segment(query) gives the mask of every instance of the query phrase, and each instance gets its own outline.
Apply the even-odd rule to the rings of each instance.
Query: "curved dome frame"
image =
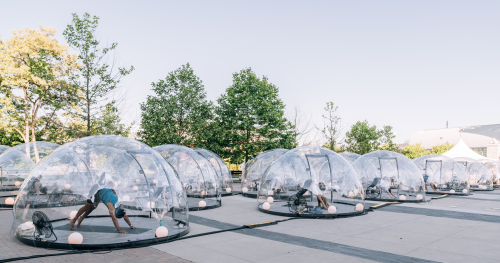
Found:
[[[426,184],[426,193],[431,194],[465,195],[469,195],[469,188],[468,179],[463,166],[452,159],[448,157],[440,155],[427,155],[413,160],[414,163],[421,169],[424,180]]]
[[[262,181],[262,177],[269,166],[272,162],[288,151],[287,149],[273,149],[261,153],[248,161],[244,168],[242,172],[241,187],[243,196],[251,198],[257,198],[258,193],[258,189]]]
[[[169,144],[153,147],[177,172],[178,177],[181,181],[188,197],[189,211],[197,211],[217,208],[221,206],[222,178],[220,178],[210,162],[204,157],[194,150],[188,147],[180,145]]]
[[[336,153],[325,148],[314,146],[304,146],[288,151],[271,163],[263,175],[257,198],[259,211],[266,213],[283,216],[309,218],[333,218],[360,215],[365,213],[362,186],[352,166],[342,157]],[[299,192],[304,193],[297,203],[293,201]],[[329,209],[322,207],[324,203]]]
[[[192,148],[197,152],[209,161],[217,174],[221,179],[222,196],[228,196],[233,195],[233,185],[232,176],[227,165],[220,156],[209,150],[200,148]]]
[[[452,159],[456,162],[463,165],[465,168],[466,174],[468,178],[468,182],[471,190],[478,191],[493,191],[494,189],[493,183],[494,179],[493,176],[486,167],[481,161],[469,158],[463,157],[460,157]]]
[[[367,173],[372,175],[374,179],[368,178],[372,181],[364,182],[364,192],[366,196],[366,200],[385,201],[414,202],[425,202],[425,185],[421,170],[408,158],[396,152],[386,151],[382,150],[368,153],[359,158],[352,164],[359,173],[360,169],[366,169]],[[367,165],[362,163],[366,158],[373,167]]]
[[[16,200],[13,211],[15,218],[11,233],[22,242],[26,244],[39,247],[69,249],[94,249],[127,247],[139,245],[153,244],[182,236],[189,232],[187,198],[181,183],[174,170],[159,153],[143,143],[124,137],[109,135],[100,135],[79,139],[60,147],[41,163],[37,164],[23,184]],[[124,208],[132,225],[141,229],[130,229],[122,219],[117,219],[121,229],[130,233],[120,234],[113,223],[107,206],[98,201],[105,197],[95,195],[107,188],[111,190],[116,198],[115,209]],[[47,241],[37,240],[31,232],[32,227],[31,216],[35,211],[45,213],[52,223],[57,239],[54,243],[54,237],[46,237]],[[83,238],[83,244],[70,244],[70,238],[77,231]],[[69,219],[82,220],[81,226],[71,230]],[[168,233],[163,232],[164,236],[156,237],[157,231],[163,227],[167,229]]]
[[[343,152],[338,154],[340,155],[344,158],[350,163],[352,164],[353,163],[362,155],[356,154],[358,153],[347,152]]]

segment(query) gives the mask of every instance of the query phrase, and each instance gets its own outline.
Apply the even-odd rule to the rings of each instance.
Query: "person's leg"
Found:
[[[434,192],[437,192],[437,188],[435,184],[434,183],[430,183],[431,186]]]
[[[79,209],[75,217],[70,220],[70,229],[75,229],[74,226],[74,224],[79,217],[83,214],[89,210],[93,208],[93,204],[88,202],[86,202],[84,206]]]
[[[81,222],[91,213],[97,208],[98,204],[95,204],[95,206],[93,205],[90,209],[86,211],[78,218],[78,222],[77,227],[81,227]]]

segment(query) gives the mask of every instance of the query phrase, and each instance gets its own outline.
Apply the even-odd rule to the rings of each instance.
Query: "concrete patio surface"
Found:
[[[333,219],[295,219],[283,221],[288,218],[262,213],[257,210],[257,201],[240,195],[223,197],[221,208],[190,213],[190,232],[187,237],[215,231],[237,228],[245,225],[272,221],[282,221],[277,224],[252,229],[248,228],[194,237],[144,248],[115,251],[105,254],[94,254],[90,253],[33,259],[27,262],[54,262],[65,261],[88,262],[92,261],[121,262],[272,262],[306,262],[318,260],[327,262],[500,262],[500,256],[495,255],[500,249],[500,190],[491,192],[475,192],[470,196],[451,196],[435,200],[422,204],[394,204],[380,208],[361,216]],[[10,236],[10,228],[12,221],[12,211],[0,211],[1,226],[0,259],[31,255],[59,253],[62,251],[46,250],[27,246],[13,240]],[[378,202],[367,202],[366,207],[376,204]]]

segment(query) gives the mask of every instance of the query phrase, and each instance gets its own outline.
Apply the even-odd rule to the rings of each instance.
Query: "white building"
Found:
[[[473,151],[486,157],[499,160],[500,156],[500,145],[498,141],[500,140],[500,124],[495,124],[491,125],[484,125],[455,128],[438,129],[419,131],[410,140],[409,144],[421,143],[424,148],[429,149],[437,145],[443,144],[447,142],[451,144],[457,144],[461,138]]]

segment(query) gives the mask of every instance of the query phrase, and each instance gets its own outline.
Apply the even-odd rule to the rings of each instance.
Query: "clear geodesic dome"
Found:
[[[242,195],[247,197],[256,198],[259,186],[262,182],[261,180],[264,173],[271,163],[284,153],[288,151],[287,149],[273,149],[261,153],[248,161],[244,168],[242,172],[241,187],[242,191]]]
[[[314,218],[347,216],[364,213],[364,200],[362,192],[362,186],[352,166],[342,157],[338,154],[325,148],[314,146],[303,146],[286,152],[274,161],[267,169],[262,177],[262,182],[259,188],[258,197],[258,209],[263,212],[279,215],[290,216],[310,217]]]
[[[452,159],[448,157],[440,155],[428,155],[412,160],[423,171],[422,175],[426,184],[426,189],[427,193],[440,193],[445,194],[468,195],[469,191],[468,179],[463,166]]]
[[[339,154],[344,158],[350,163],[352,164],[352,163],[358,159],[361,155],[357,154],[358,153],[347,152],[343,152]]]
[[[408,158],[398,153],[389,151],[375,151],[361,156],[367,159],[376,168],[376,175],[364,190],[368,200],[397,200],[407,202],[420,202],[425,201],[425,184],[422,175],[422,171]]]
[[[22,185],[13,210],[14,217],[13,235],[24,243],[37,246],[60,248],[76,248],[83,249],[120,247],[151,243],[181,236],[189,232],[187,198],[181,183],[177,177],[174,170],[159,153],[143,143],[124,137],[109,135],[101,135],[79,139],[60,147],[47,158],[36,166]],[[33,225],[43,219],[39,212],[44,213],[53,226],[53,236],[49,230],[41,240],[38,232],[33,230]],[[71,219],[75,220],[75,230],[71,229]],[[111,215],[118,217],[116,226]],[[127,234],[118,233],[118,228],[127,232]],[[130,224],[140,229],[133,229],[126,224]],[[125,216],[117,213],[125,210]]]
[[[220,179],[221,179],[222,195],[233,195],[233,187],[232,176],[230,172],[226,163],[222,159],[222,158],[210,150],[198,148],[193,149],[200,154],[208,160],[211,164]]]
[[[14,204],[14,199],[21,185],[35,164],[53,152],[59,145],[47,142],[36,142],[32,143],[21,144],[7,150],[0,155],[0,205],[6,207],[10,207]]]
[[[200,210],[221,207],[221,202],[222,180],[217,175],[215,170],[209,161],[192,149],[184,146],[170,144],[154,147],[153,149],[159,152],[175,169],[187,193],[190,210]]]
[[[0,154],[1,154],[9,149],[10,147],[2,145],[0,145]]]
[[[462,157],[452,159],[460,164],[462,164],[465,168],[466,173],[470,187],[470,189],[477,191],[481,190],[485,190],[489,191],[493,190],[493,183],[494,179],[492,175],[488,170],[485,165],[481,162],[470,158]]]
[[[500,183],[500,162],[491,160],[478,160],[481,161],[491,174],[494,186],[495,185],[499,185]]]

